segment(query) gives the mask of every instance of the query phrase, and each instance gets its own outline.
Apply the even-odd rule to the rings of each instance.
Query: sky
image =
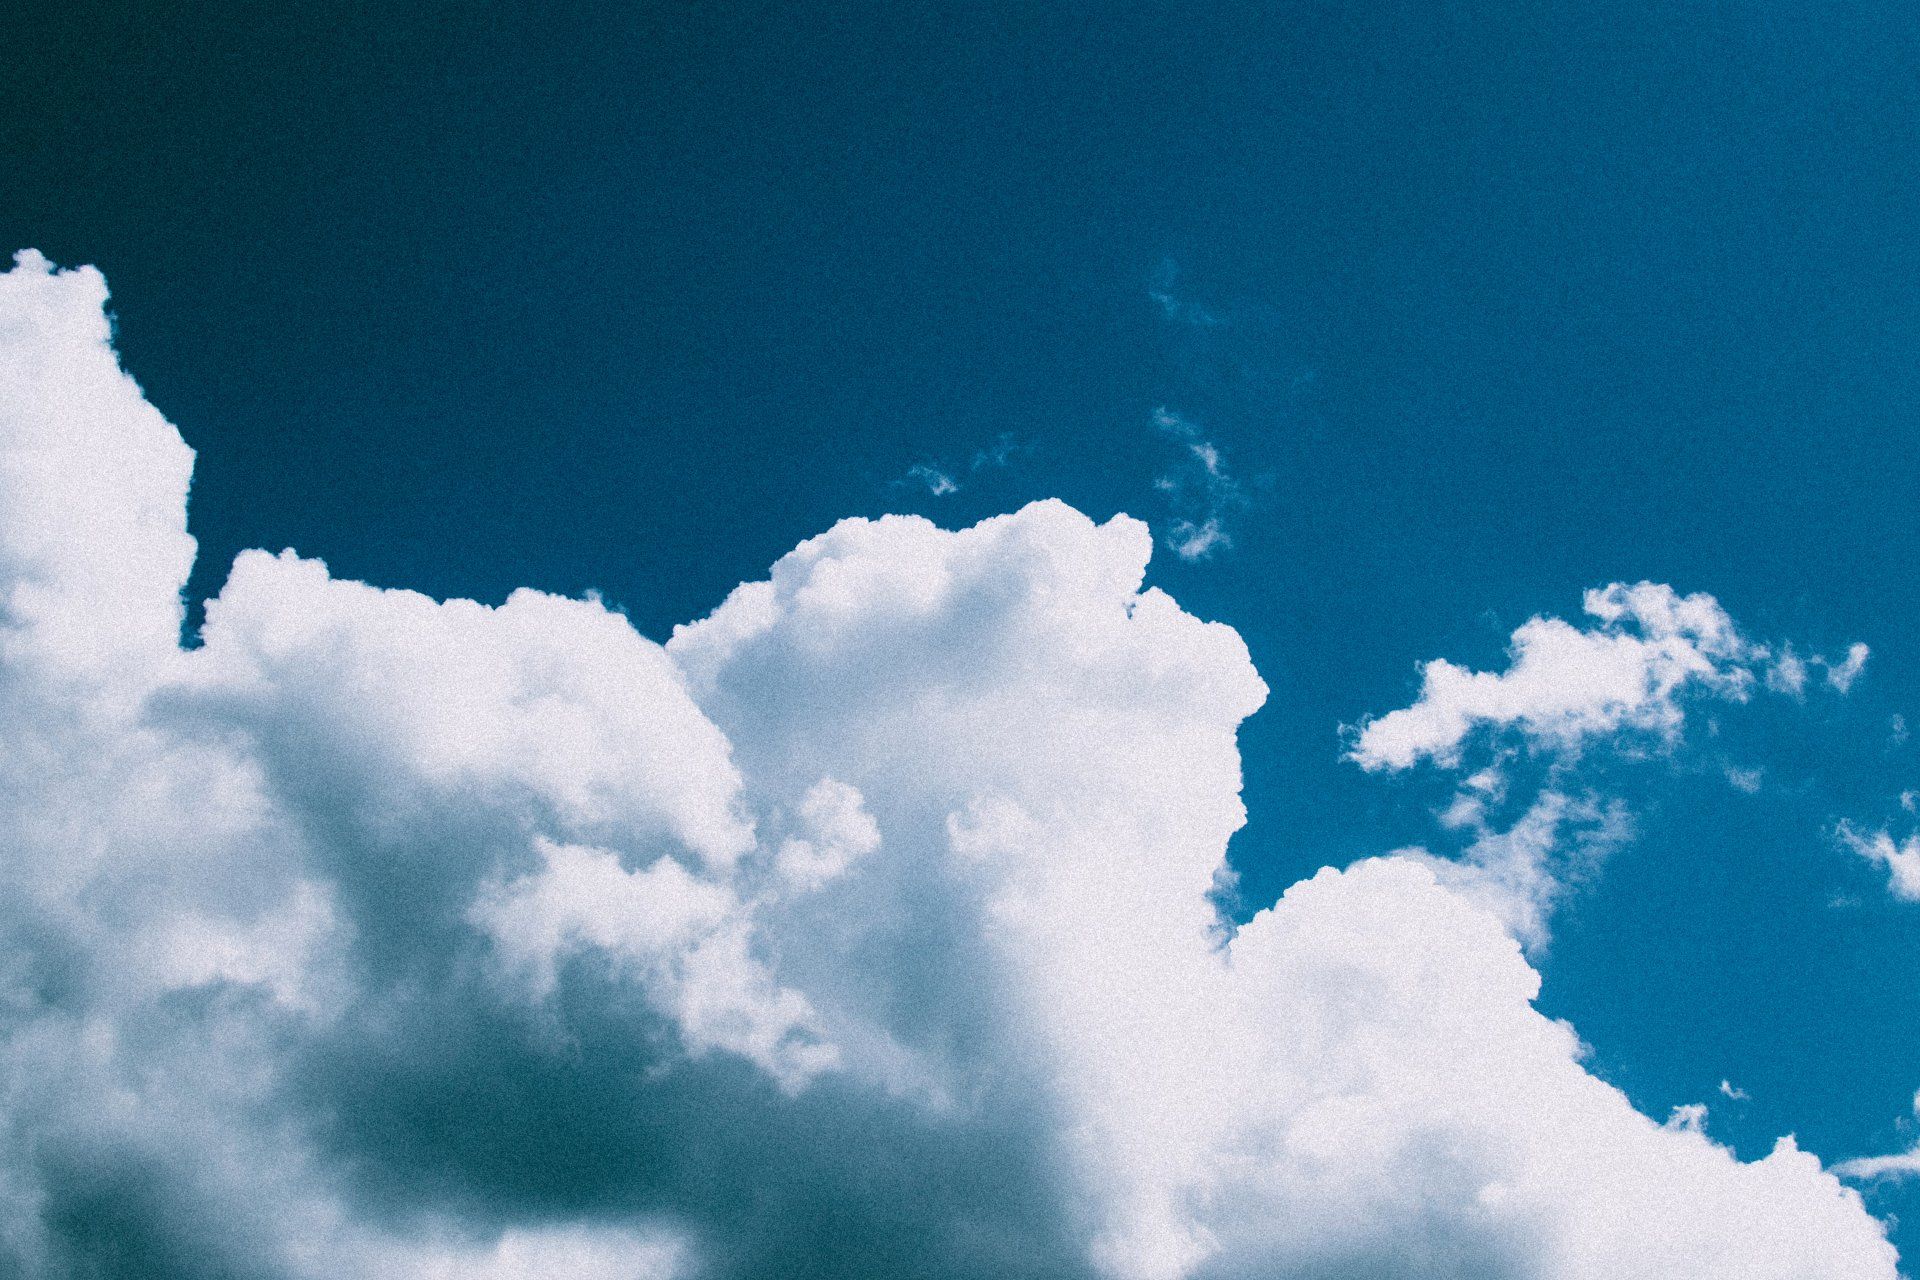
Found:
[[[30,4],[10,22],[0,108],[0,253],[28,250],[0,293],[0,795],[14,832],[1,930],[0,1257],[29,1276],[1045,1275],[1879,1276],[1920,1249],[1920,766],[1913,404],[1920,399],[1920,18],[1900,5],[816,6],[308,4],[285,10]]]

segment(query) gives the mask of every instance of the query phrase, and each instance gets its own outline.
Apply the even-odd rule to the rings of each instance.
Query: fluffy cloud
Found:
[[[1575,1033],[1534,1010],[1539,978],[1476,883],[1526,877],[1542,855],[1521,839],[1458,864],[1397,855],[1321,872],[1234,932],[1210,905],[1242,809],[1236,728],[1267,696],[1239,637],[1142,584],[1152,541],[1143,525],[1045,503],[953,533],[916,518],[841,522],[659,647],[601,605],[521,591],[496,608],[343,582],[295,555],[242,555],[192,651],[178,645],[189,453],[115,365],[97,276],[23,259],[0,292],[0,791],[14,845],[0,880],[0,1259],[24,1276],[682,1276],[1394,1277],[1893,1277],[1893,1251],[1858,1199],[1790,1141],[1745,1164],[1693,1126],[1655,1124],[1585,1069]],[[1623,591],[1595,598],[1605,697],[1549,696],[1537,679],[1434,684],[1424,712],[1371,740],[1382,762],[1449,753],[1479,723],[1566,739],[1605,722],[1660,729],[1659,702],[1690,681],[1731,692],[1757,659],[1700,600]],[[1568,797],[1537,828],[1606,827],[1605,812]],[[1567,637],[1543,633],[1515,661],[1549,663]]]
[[[96,688],[168,655],[177,639],[181,618],[179,591],[196,549],[186,530],[185,498],[193,454],[113,360],[100,358],[109,340],[105,281],[94,271],[55,275],[43,257],[27,251],[0,280],[0,427],[6,443],[0,489],[7,503],[0,531],[0,621],[9,665],[91,678]]]
[[[1758,683],[1796,694],[1804,687],[1808,663],[1787,649],[1778,654],[1743,637],[1713,597],[1700,593],[1682,596],[1666,585],[1643,582],[1632,586],[1618,583],[1586,592],[1584,609],[1594,622],[1585,628],[1548,616],[1530,619],[1513,633],[1505,672],[1476,672],[1439,658],[1424,664],[1419,696],[1412,705],[1365,722],[1355,736],[1350,756],[1368,770],[1404,770],[1426,759],[1448,767],[1458,763],[1464,746],[1478,735],[1511,733],[1533,750],[1571,755],[1595,740],[1629,732],[1671,740],[1683,723],[1687,699],[1698,696],[1744,702]],[[1856,643],[1839,664],[1816,658],[1835,690],[1846,693],[1868,658],[1867,646]]]
[[[1552,787],[1544,789],[1509,828],[1496,831],[1476,814],[1462,815],[1478,798],[1470,781],[1444,817],[1451,825],[1466,825],[1475,832],[1474,838],[1457,859],[1435,858],[1418,849],[1407,854],[1427,861],[1443,884],[1468,897],[1501,920],[1512,935],[1530,952],[1542,951],[1547,944],[1549,919],[1567,893],[1595,874],[1608,854],[1631,838],[1633,821],[1624,803],[1589,793],[1574,795]]]
[[[1698,702],[1745,703],[1757,687],[1802,699],[1811,669],[1824,669],[1829,687],[1844,694],[1865,664],[1868,647],[1855,643],[1843,661],[1800,657],[1789,644],[1774,649],[1747,639],[1711,595],[1681,595],[1665,584],[1644,583],[1618,584],[1585,592],[1586,627],[1549,617],[1532,617],[1512,634],[1506,671],[1473,671],[1441,658],[1422,664],[1419,694],[1411,705],[1365,721],[1349,731],[1348,758],[1372,773],[1401,773],[1426,762],[1459,777],[1451,804],[1438,815],[1442,827],[1467,833],[1471,841],[1454,859],[1435,859],[1418,848],[1408,855],[1430,860],[1443,881],[1501,918],[1531,954],[1545,949],[1553,908],[1632,833],[1631,813],[1619,798],[1603,795],[1581,779],[1598,747],[1615,756],[1642,757],[1678,746],[1691,708]],[[1531,800],[1504,831],[1493,825],[1519,766],[1533,765],[1540,782]],[[1722,761],[1719,767],[1731,786],[1751,794],[1761,787],[1764,773]]]

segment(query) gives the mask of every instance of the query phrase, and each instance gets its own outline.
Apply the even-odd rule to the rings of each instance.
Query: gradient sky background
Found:
[[[1162,408],[1217,445],[1242,499],[1217,504],[1233,544],[1188,564],[1163,547],[1150,580],[1243,634],[1274,696],[1242,732],[1251,820],[1231,850],[1249,910],[1319,866],[1434,838],[1441,780],[1368,776],[1342,758],[1341,726],[1409,702],[1424,658],[1498,667],[1508,633],[1532,613],[1576,614],[1584,587],[1645,578],[1715,595],[1750,633],[1832,653],[1864,640],[1874,655],[1852,696],[1737,707],[1673,761],[1617,767],[1640,834],[1559,917],[1540,1002],[1594,1046],[1593,1068],[1651,1114],[1707,1100],[1712,1133],[1750,1159],[1789,1130],[1827,1160],[1906,1147],[1920,1066],[1920,913],[1834,838],[1839,820],[1904,832],[1899,793],[1920,784],[1920,760],[1893,717],[1920,718],[1915,440],[1920,314],[1920,18],[1907,5],[1118,6],[570,5],[565,13],[466,3],[179,11],[171,5],[30,5],[9,22],[0,97],[0,241],[102,268],[113,287],[123,362],[199,453],[191,520],[201,545],[194,595],[214,593],[240,548],[293,546],[345,577],[497,602],[514,586],[603,593],[658,640],[835,518],[917,510],[950,526],[1056,495],[1097,517],[1131,511],[1164,533],[1207,508]],[[1920,1194],[1882,1186],[1869,1203],[1913,1220],[1895,1240],[1920,1249]],[[1726,767],[1764,770],[1757,794],[1728,786]],[[913,467],[951,474],[959,491],[935,495]]]

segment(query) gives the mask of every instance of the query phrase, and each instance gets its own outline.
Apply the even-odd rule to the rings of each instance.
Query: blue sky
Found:
[[[1920,786],[1920,668],[1915,405],[1920,334],[1920,22],[1904,6],[1404,5],[1335,8],[928,6],[311,6],[275,15],[133,5],[35,12],[12,24],[0,241],[105,273],[119,360],[194,451],[189,634],[241,550],[293,548],[346,580],[499,604],[516,588],[601,596],[658,643],[840,518],[914,512],[955,530],[1044,498],[1147,521],[1156,543],[1147,578],[1193,615],[1234,627],[1271,695],[1238,730],[1248,821],[1228,846],[1242,921],[1318,870],[1417,844],[1451,855],[1464,840],[1436,822],[1460,776],[1431,764],[1379,774],[1348,758],[1354,727],[1415,701],[1429,659],[1500,672],[1513,631],[1535,615],[1579,620],[1583,590],[1644,580],[1711,595],[1753,643],[1836,659],[1859,641],[1872,655],[1852,687],[1733,700],[1685,689],[1685,732],[1649,745],[1631,734],[1563,761],[1520,737],[1477,742],[1516,747],[1509,820],[1549,784],[1618,800],[1633,829],[1556,908],[1537,1007],[1577,1028],[1594,1072],[1652,1118],[1704,1101],[1709,1134],[1751,1161],[1787,1132],[1826,1162],[1907,1149],[1920,1063],[1920,911],[1839,833],[1915,830],[1901,793]],[[1912,1181],[1865,1184],[1871,1210],[1920,1222]],[[1221,540],[1188,559],[1177,546],[1212,519]]]

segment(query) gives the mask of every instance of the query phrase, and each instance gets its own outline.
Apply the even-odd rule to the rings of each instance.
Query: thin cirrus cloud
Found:
[[[1744,1163],[1690,1122],[1658,1124],[1586,1070],[1574,1031],[1532,1007],[1540,983],[1506,922],[1419,857],[1393,854],[1320,871],[1225,938],[1210,894],[1243,811],[1236,729],[1268,696],[1239,636],[1142,585],[1153,539],[1126,516],[1098,524],[1054,501],[951,532],[916,517],[841,521],[658,646],[597,603],[520,591],[495,608],[344,581],[294,553],[241,555],[193,650],[179,647],[190,450],[116,365],[99,276],[25,255],[0,284],[0,780],[12,843],[1,872],[0,1259],[23,1277],[678,1276],[1494,1277],[1892,1280],[1896,1255],[1860,1199],[1790,1140]],[[1382,741],[1441,755],[1454,720]],[[1546,825],[1606,823],[1573,807]]]

